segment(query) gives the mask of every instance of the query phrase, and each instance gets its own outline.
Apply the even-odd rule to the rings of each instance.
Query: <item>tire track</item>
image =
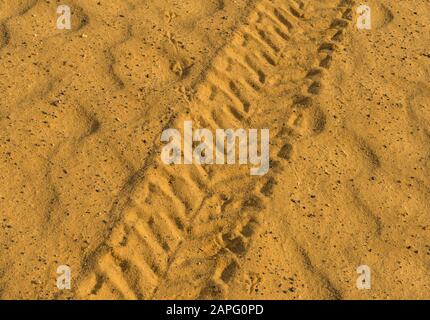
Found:
[[[138,299],[157,298],[225,298],[228,292],[228,286],[240,267],[240,261],[248,250],[254,236],[258,231],[259,222],[276,183],[276,173],[282,170],[282,163],[290,158],[294,137],[319,134],[324,128],[324,116],[316,110],[312,110],[312,100],[320,91],[324,70],[329,68],[336,46],[349,22],[353,1],[341,1],[336,10],[339,16],[332,23],[327,33],[328,39],[315,52],[316,66],[311,67],[302,83],[307,84],[307,92],[296,92],[293,108],[298,109],[290,115],[290,127],[281,129],[275,136],[272,151],[272,173],[256,182],[244,168],[229,168],[217,169],[192,165],[174,168],[163,165],[158,156],[159,142],[153,143],[156,147],[144,165],[124,187],[112,210],[121,214],[121,220],[114,224],[108,240],[86,262],[83,269],[88,271],[81,279],[74,297],[99,299],[108,298]],[[259,2],[251,12],[248,23],[238,29],[230,44],[223,48],[213,62],[213,67],[195,89],[196,95],[188,110],[193,120],[202,127],[215,128],[242,127],[250,122],[255,108],[253,101],[259,98],[269,76],[278,72],[277,65],[289,40],[294,34],[312,26],[308,25],[303,10],[306,6],[302,1],[272,1],[264,0]],[[334,298],[340,298],[340,294],[324,274],[313,265],[304,248],[295,242],[303,263],[312,269]],[[239,193],[227,184],[233,179],[241,179],[245,186]],[[166,127],[181,127],[187,115],[181,114]],[[275,119],[276,123],[285,119]]]

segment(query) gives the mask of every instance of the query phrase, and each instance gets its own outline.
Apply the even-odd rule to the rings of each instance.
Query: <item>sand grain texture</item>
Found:
[[[162,1],[67,1],[72,8],[73,30],[55,29],[57,1],[0,1],[0,121],[1,129],[0,246],[0,298],[52,299],[346,299],[430,298],[429,135],[430,111],[429,2],[424,0],[362,1],[373,9],[373,29],[368,31],[355,28],[357,2],[348,0]],[[185,120],[192,120],[194,128],[269,128],[271,133],[271,167],[267,176],[249,176],[249,166],[166,166],[161,160],[160,134],[166,128],[182,128]],[[72,267],[73,290],[60,292],[55,285],[56,267],[64,263]],[[356,267],[365,264],[372,268],[372,290],[356,289]]]

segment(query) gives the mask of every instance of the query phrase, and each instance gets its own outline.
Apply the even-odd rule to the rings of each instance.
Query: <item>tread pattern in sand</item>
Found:
[[[294,137],[318,134],[324,129],[324,116],[312,107],[312,97],[320,92],[324,70],[329,68],[333,53],[350,20],[352,1],[341,1],[336,10],[336,17],[326,31],[326,41],[316,45],[314,55],[315,64],[308,70],[303,70],[305,76],[301,82],[307,86],[303,93],[299,90],[294,93],[293,113],[289,111],[288,128],[281,129],[272,140],[273,144],[271,152],[272,172],[257,182],[246,169],[200,167],[196,166],[166,167],[155,154],[137,180],[120,201],[121,220],[114,225],[110,237],[87,261],[88,273],[80,280],[76,297],[99,299],[111,298],[134,299],[167,298],[225,298],[228,293],[228,285],[236,274],[258,228],[259,222],[276,183],[276,172],[282,169],[282,163],[288,160],[294,148]],[[202,83],[196,85],[194,98],[188,110],[196,126],[211,128],[243,127],[250,123],[254,108],[253,102],[260,98],[268,78],[279,72],[277,67],[290,38],[296,33],[306,33],[306,28],[311,28],[306,19],[306,3],[302,1],[274,1],[264,0],[259,2],[252,11],[246,24],[237,30],[229,45],[223,48],[213,62]],[[316,275],[335,298],[340,295],[321,271],[313,270]],[[297,250],[305,265],[313,267],[306,253],[297,243]],[[238,192],[228,184],[235,179],[241,179],[243,189]],[[172,122],[174,127],[180,128],[187,116],[183,114]]]

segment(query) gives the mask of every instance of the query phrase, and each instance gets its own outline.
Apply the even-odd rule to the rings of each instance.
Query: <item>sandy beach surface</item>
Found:
[[[211,0],[0,0],[0,299],[430,299],[430,0]],[[250,175],[251,164],[169,164],[162,162],[162,130],[173,128],[183,131],[185,121],[192,121],[194,129],[270,129],[270,168],[265,175]],[[71,7],[71,29],[57,29],[58,5]],[[58,266],[70,266],[72,288],[63,290],[58,287]],[[371,29],[359,28],[360,4],[371,8]],[[359,266],[366,268],[365,290],[357,284]]]

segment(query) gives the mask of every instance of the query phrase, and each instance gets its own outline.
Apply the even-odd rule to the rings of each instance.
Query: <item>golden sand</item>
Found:
[[[430,14],[430,3],[426,0],[210,0],[98,0],[68,0],[61,3],[53,0],[0,0],[0,227],[0,299],[355,299],[430,298]],[[249,176],[249,165],[166,165],[160,159],[162,131],[166,128],[181,128],[188,119],[198,128],[270,128],[270,171],[264,176]],[[58,30],[56,8],[62,3],[72,8],[72,30]],[[356,8],[362,3],[372,8],[372,30],[358,30]],[[72,290],[60,290],[56,284],[60,264],[72,268]],[[357,288],[357,267],[365,265],[371,269],[371,290]]]

